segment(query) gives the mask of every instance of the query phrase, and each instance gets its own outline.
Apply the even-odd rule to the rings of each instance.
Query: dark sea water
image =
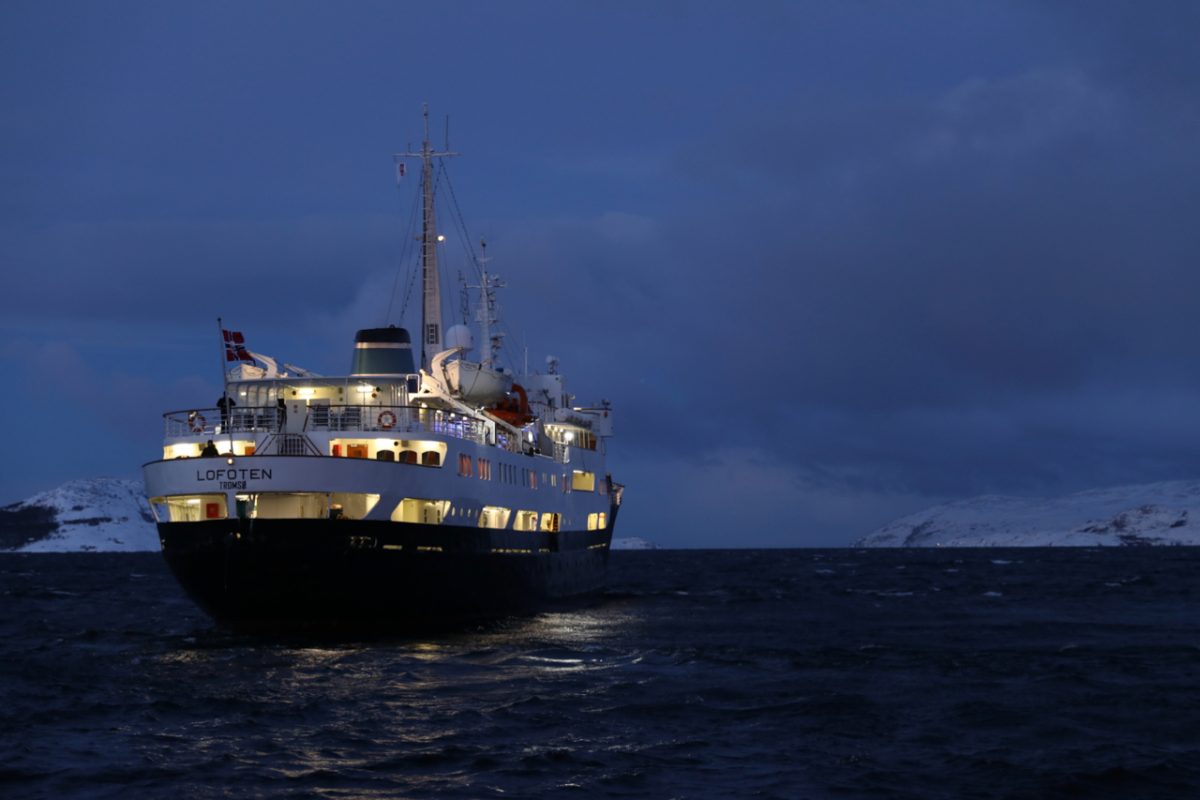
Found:
[[[1200,549],[1161,549],[1067,550],[617,552],[612,555],[609,590],[596,604],[434,638],[343,643],[269,642],[220,632],[181,594],[157,554],[0,555],[0,797],[468,797],[1089,798],[1200,797]]]

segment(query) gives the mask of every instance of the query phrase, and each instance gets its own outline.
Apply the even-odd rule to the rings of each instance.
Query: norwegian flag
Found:
[[[222,329],[226,361],[249,361],[253,363],[254,359],[246,348],[243,333],[236,331],[231,331]]]

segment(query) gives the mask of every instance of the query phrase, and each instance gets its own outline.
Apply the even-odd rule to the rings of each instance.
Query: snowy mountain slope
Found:
[[[152,516],[145,499],[142,482],[137,480],[106,478],[95,478],[68,482],[55,489],[37,494],[21,502],[0,508],[0,550],[19,550],[23,552],[152,551],[160,548]]]
[[[654,550],[659,549],[657,545],[645,539],[638,537],[624,537],[622,538],[613,538],[611,544],[611,550]]]
[[[1056,498],[1027,498],[984,496],[936,506],[894,521],[854,543],[859,547],[1064,546],[1200,545],[1200,481],[1176,481],[1092,490]]]

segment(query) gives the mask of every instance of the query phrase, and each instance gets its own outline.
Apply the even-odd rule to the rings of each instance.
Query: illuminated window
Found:
[[[556,532],[560,529],[561,519],[561,514],[548,512],[543,514],[542,513],[540,530],[546,532]]]
[[[516,512],[516,517],[514,523],[514,530],[525,531],[537,531],[538,512],[530,510],[520,510]]]
[[[532,470],[527,470],[528,476],[528,482],[529,488],[534,489],[538,489],[538,476],[536,472]]]
[[[174,496],[153,498],[150,502],[157,521],[184,522],[197,522],[215,519],[224,519],[227,515],[225,494],[202,494],[198,495]]]
[[[595,488],[595,474],[591,472],[575,470],[572,474],[572,480],[571,482],[573,491],[580,491],[593,492]]]
[[[480,479],[485,480],[492,480],[491,462],[487,459],[479,458],[477,460],[477,472]]]
[[[430,524],[441,524],[448,512],[450,505],[450,500],[438,500],[422,498],[405,498],[396,506],[391,515],[391,520],[395,522]]]
[[[252,518],[269,519],[304,519],[327,518],[329,510],[329,498],[326,494],[310,493],[264,492],[250,496],[252,504],[249,513]]]
[[[507,528],[508,522],[511,512],[508,508],[493,506],[484,506],[481,510],[478,519],[478,527],[485,528],[502,529]]]
[[[463,477],[471,477],[472,473],[472,459],[470,455],[464,454],[460,454],[458,458],[459,465],[458,468],[458,474]]]
[[[335,438],[330,440],[329,451],[331,456],[373,459],[379,459],[379,452],[390,451],[397,462],[435,467],[440,467],[444,462],[447,449],[447,445],[443,442],[423,440],[401,440],[378,438]]]
[[[379,501],[381,495],[377,494],[336,492],[330,495],[330,511],[329,515],[331,519],[339,519],[360,520],[367,516]]]

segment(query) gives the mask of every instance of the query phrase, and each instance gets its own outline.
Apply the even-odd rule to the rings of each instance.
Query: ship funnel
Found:
[[[355,346],[351,375],[375,376],[380,375],[406,375],[416,373],[410,336],[406,329],[393,326],[360,330],[356,333]]]

